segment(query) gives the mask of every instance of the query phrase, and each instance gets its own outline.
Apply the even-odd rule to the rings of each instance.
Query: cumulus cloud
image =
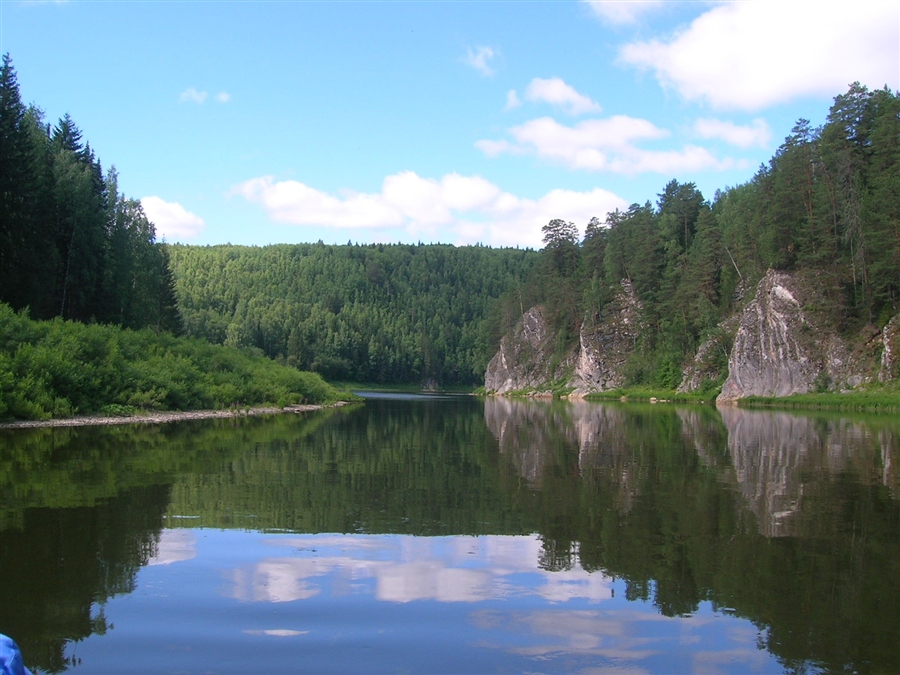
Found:
[[[181,93],[179,97],[179,102],[183,103],[188,102],[195,103],[201,106],[209,97],[208,91],[201,91],[191,87]],[[226,103],[231,100],[231,96],[228,92],[222,91],[215,95],[215,100],[220,103]]]
[[[571,115],[578,115],[590,112],[597,112],[601,111],[601,106],[588,97],[581,94],[557,76],[549,79],[534,78],[527,87],[525,94],[526,99],[533,102],[545,102],[562,108]]]
[[[755,146],[765,147],[771,140],[772,133],[765,119],[757,118],[748,125],[738,125],[731,122],[715,119],[699,119],[695,122],[694,131],[700,138],[709,139],[719,139],[741,148],[749,148]]]
[[[494,157],[503,154],[519,154],[530,153],[576,170],[607,171],[629,175],[648,172],[668,173],[709,169],[719,170],[735,166],[732,160],[720,160],[707,150],[696,146],[686,146],[679,150],[649,150],[638,147],[637,143],[663,139],[671,135],[668,131],[657,127],[647,120],[620,115],[608,118],[585,120],[573,126],[564,125],[548,117],[534,119],[508,130],[515,143],[505,139],[477,141],[475,145],[487,156]]]
[[[871,0],[852,10],[842,3],[819,3],[814,7],[801,1],[766,2],[760,1],[721,3],[695,19],[689,26],[668,39],[634,42],[626,45],[619,51],[619,63],[653,71],[661,84],[676,91],[687,100],[708,102],[718,109],[756,110],[804,96],[815,95],[831,96],[844,92],[850,82],[859,81],[873,88],[900,85],[900,5],[894,0]]]
[[[518,96],[517,92],[514,90],[509,90],[507,93],[506,104],[504,108],[506,110],[511,110],[517,108],[521,106],[521,101]]]
[[[474,49],[467,47],[467,54],[464,60],[466,64],[470,66],[485,76],[493,75],[494,71],[489,62],[498,54],[494,49],[488,46],[480,46]]]
[[[626,202],[615,194],[598,188],[590,191],[553,190],[538,199],[527,199],[503,191],[497,186],[478,176],[463,176],[452,172],[439,179],[424,178],[407,171],[385,177],[380,192],[366,194],[347,191],[339,195],[329,194],[294,180],[277,181],[271,175],[255,178],[234,186],[232,193],[262,207],[273,221],[296,226],[321,226],[345,229],[366,229],[377,232],[400,231],[410,236],[455,243],[541,247],[542,241],[541,227],[554,218],[562,218],[577,223],[587,223],[592,216],[603,218],[607,212],[627,207]]]
[[[149,220],[155,225],[157,237],[160,239],[164,238],[169,241],[197,238],[205,227],[204,219],[187,210],[176,202],[167,202],[157,196],[150,196],[140,199],[143,208]]]
[[[583,0],[600,19],[609,24],[620,25],[634,23],[643,15],[657,8],[664,3],[660,0]]]
[[[179,102],[183,103],[186,102],[192,102],[198,104],[203,104],[208,97],[208,92],[204,91],[198,91],[196,88],[192,87],[180,93]]]

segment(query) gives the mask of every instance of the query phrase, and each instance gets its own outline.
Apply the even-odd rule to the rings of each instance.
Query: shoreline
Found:
[[[0,430],[17,429],[98,426],[104,426],[128,424],[160,424],[178,421],[208,419],[221,419],[290,413],[308,412],[347,405],[347,401],[339,401],[334,403],[322,405],[316,404],[306,404],[281,407],[257,407],[242,409],[205,410],[185,411],[149,411],[144,414],[122,416],[94,415],[42,420],[28,420],[0,423]]]

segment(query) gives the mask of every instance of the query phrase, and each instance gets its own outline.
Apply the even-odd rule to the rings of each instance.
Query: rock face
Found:
[[[755,298],[740,312],[722,322],[684,370],[679,392],[695,391],[727,375],[717,402],[727,402],[750,396],[782,397],[811,391],[852,389],[876,377],[883,382],[900,377],[900,315],[895,316],[880,333],[872,329],[854,338],[855,351],[837,331],[833,305],[813,273],[801,274],[769,270],[757,286]],[[484,385],[488,392],[502,394],[525,389],[538,393],[560,387],[570,389],[572,398],[617,388],[625,384],[625,366],[643,329],[641,304],[628,280],[623,280],[613,299],[607,303],[599,320],[582,324],[578,344],[564,354],[556,354],[556,339],[545,320],[542,306],[530,308],[513,331],[502,338],[500,349],[488,366]]]
[[[878,376],[879,382],[887,382],[895,379],[900,378],[900,314],[896,314],[885,326],[882,332],[882,337],[883,349],[881,357],[881,366]]]
[[[739,325],[740,315],[734,315],[721,322],[711,336],[702,343],[693,359],[686,365],[682,372],[683,378],[676,392],[682,393],[697,391],[709,382],[720,382],[726,375],[728,371],[728,355]]]
[[[489,362],[485,378],[485,390],[499,394],[528,389],[538,391],[551,388],[551,384],[562,382],[564,387],[573,390],[571,396],[576,397],[592,392],[613,389],[624,384],[624,367],[638,337],[640,329],[641,305],[634,293],[630,281],[622,280],[620,289],[606,306],[600,321],[591,326],[581,325],[578,345],[563,355],[555,355],[555,337],[548,328],[541,305],[529,309],[513,330],[502,338],[499,352]]]
[[[573,375],[568,385],[574,388],[573,395],[577,396],[593,392],[614,389],[624,384],[624,373],[626,362],[639,336],[642,307],[634,292],[630,280],[621,281],[621,289],[604,308],[602,320],[590,330],[583,325],[579,337],[579,348]]]
[[[526,389],[537,389],[564,375],[566,367],[570,367],[575,355],[561,359],[559,364],[550,371],[555,341],[549,330],[542,306],[536,306],[528,310],[513,330],[501,339],[500,349],[488,365],[485,377],[485,387],[488,391],[499,394]]]
[[[845,343],[834,330],[804,309],[803,284],[793,274],[769,270],[757,287],[756,297],[746,307],[741,315],[728,365],[728,375],[717,401],[730,401],[752,395],[778,397],[807,392],[821,388],[835,388],[854,387],[865,381],[865,374]]]

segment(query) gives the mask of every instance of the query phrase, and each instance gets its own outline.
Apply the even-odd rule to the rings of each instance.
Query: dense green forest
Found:
[[[630,279],[643,308],[645,328],[629,364],[628,383],[675,389],[684,364],[721,321],[753,296],[755,285],[768,268],[811,271],[822,310],[849,337],[865,326],[880,328],[900,309],[900,98],[888,89],[870,91],[856,83],[836,99],[822,128],[801,119],[769,162],[746,184],[716,192],[711,202],[691,183],[668,182],[655,200],[590,220],[581,239],[576,224],[555,219],[543,227],[545,248],[540,252],[472,247],[384,245],[368,246],[171,247],[178,301],[188,333],[214,342],[259,348],[264,354],[333,378],[373,382],[437,382],[442,384],[479,382],[503,335],[532,304],[543,303],[561,352],[576,343],[580,326],[600,321],[622,278]]]
[[[668,182],[655,200],[591,219],[580,237],[577,225],[556,219],[545,225],[543,251],[438,245],[279,245],[263,247],[161,245],[138,202],[119,195],[114,169],[106,172],[68,115],[51,128],[38,108],[23,106],[9,56],[4,57],[0,80],[0,155],[3,165],[0,206],[0,300],[39,319],[62,318],[178,332],[215,343],[257,351],[284,364],[344,381],[438,385],[479,384],[502,335],[534,304],[543,303],[561,353],[576,343],[580,327],[599,322],[622,279],[629,278],[643,308],[643,330],[628,365],[628,384],[674,389],[701,341],[722,330],[719,323],[752,297],[756,283],[769,268],[810,272],[820,310],[847,337],[880,328],[900,310],[900,96],[888,89],[872,91],[856,83],[836,98],[823,127],[800,120],[771,159],[748,183],[718,191],[710,201],[693,183]]]
[[[485,319],[500,308],[496,301],[503,293],[515,294],[540,256],[532,250],[436,245],[361,245],[329,246],[320,243],[261,247],[219,246],[207,247],[171,246],[171,257],[178,301],[188,334],[217,343],[258,349],[268,356],[303,369],[311,369],[330,379],[383,383],[473,384],[482,382],[484,370],[499,341],[500,316],[490,323]]]
[[[768,269],[808,271],[815,280],[815,294],[837,329],[850,336],[868,325],[879,329],[900,310],[900,96],[886,88],[872,92],[856,83],[834,101],[824,126],[813,129],[807,120],[800,120],[769,162],[748,183],[717,192],[711,202],[691,183],[668,182],[656,200],[589,221],[581,242],[575,224],[557,220],[545,225],[542,259],[530,280],[526,295],[544,304],[561,348],[574,344],[582,321],[597,322],[621,279],[628,278],[643,306],[645,328],[630,363],[629,382],[674,389],[681,379],[681,367],[722,319],[752,297],[756,284]],[[508,296],[506,307],[517,307],[520,298]]]
[[[115,168],[104,173],[99,160],[68,113],[51,128],[39,107],[22,104],[17,79],[9,54],[5,54],[0,69],[0,275],[0,300],[17,310],[27,307],[33,319],[59,318],[117,324],[131,328],[151,327],[172,332],[182,330],[175,301],[166,245],[156,243],[154,226],[150,223],[137,200],[127,198],[119,192]]]

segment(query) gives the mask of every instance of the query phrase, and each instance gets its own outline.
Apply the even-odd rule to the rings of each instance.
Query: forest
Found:
[[[515,298],[540,257],[534,250],[440,245],[362,245],[328,246],[320,243],[258,247],[222,246],[171,246],[171,257],[179,306],[187,333],[215,343],[261,350],[265,355],[332,380],[377,383],[406,383],[431,385],[478,384],[483,380],[485,366],[499,343],[500,334],[490,328],[501,326],[500,316],[491,323],[486,320],[501,308],[496,301],[504,292]]]
[[[587,223],[581,242],[575,224],[556,219],[543,227],[545,248],[524,293],[530,301],[543,303],[562,350],[575,342],[582,322],[598,322],[620,279],[629,279],[643,307],[645,327],[629,363],[628,383],[673,389],[679,385],[683,364],[692,357],[701,341],[720,329],[719,324],[752,297],[756,284],[768,269],[802,271],[815,280],[818,308],[846,337],[882,327],[900,310],[900,96],[887,88],[874,91],[853,83],[846,93],[836,97],[823,126],[813,129],[808,120],[800,119],[772,158],[745,184],[716,192],[711,202],[691,183],[668,182],[654,203],[637,204]],[[506,307],[516,307],[519,297],[506,297]]]
[[[0,419],[38,419],[95,413],[126,414],[149,409],[183,410],[264,404],[326,403],[346,397],[314,374],[279,365],[263,356],[186,337],[175,297],[168,247],[156,241],[155,229],[138,202],[119,193],[115,168],[104,173],[100,162],[68,114],[51,127],[38,107],[23,105],[10,55],[4,55],[0,75],[0,352]]]
[[[0,74],[0,188],[0,301],[17,310],[27,307],[32,319],[58,318],[114,324],[129,328],[148,327],[178,333],[181,329],[168,262],[168,248],[155,241],[155,230],[138,202],[119,193],[116,169],[102,170],[101,163],[68,113],[51,127],[38,107],[22,104],[17,79],[9,54],[4,55]]]
[[[282,245],[257,248],[172,246],[171,255],[178,302],[188,334],[220,343],[256,348],[271,357],[341,380],[384,383],[479,384],[501,337],[533,305],[543,303],[561,353],[576,342],[582,322],[599,322],[621,279],[629,279],[643,307],[645,328],[628,365],[628,384],[674,389],[701,341],[720,330],[719,323],[752,297],[755,285],[768,269],[810,271],[815,278],[822,311],[844,335],[860,333],[863,327],[880,328],[900,310],[900,97],[888,89],[873,91],[856,84],[835,99],[824,125],[818,128],[800,119],[772,158],[745,184],[718,191],[710,201],[692,182],[669,181],[655,199],[578,224],[555,219],[543,227],[545,247],[540,251],[428,245],[328,246],[321,244]]]
[[[654,199],[577,224],[555,219],[543,226],[543,250],[472,246],[384,244],[370,245],[281,244],[262,247],[165,245],[156,241],[155,230],[138,201],[119,194],[115,169],[105,171],[68,114],[51,127],[38,107],[23,105],[11,60],[5,55],[0,80],[0,301],[36,320],[59,318],[192,337],[277,361],[281,366],[312,371],[334,381],[443,387],[479,385],[501,338],[530,307],[542,303],[561,354],[576,342],[581,328],[599,322],[621,281],[628,278],[643,308],[643,328],[628,365],[628,385],[673,389],[702,341],[723,331],[722,322],[752,297],[756,282],[770,269],[807,271],[814,280],[818,308],[846,337],[881,329],[900,309],[900,97],[888,88],[872,91],[856,83],[836,98],[822,127],[800,119],[771,159],[745,184],[719,190],[709,199],[691,182],[668,181]]]

